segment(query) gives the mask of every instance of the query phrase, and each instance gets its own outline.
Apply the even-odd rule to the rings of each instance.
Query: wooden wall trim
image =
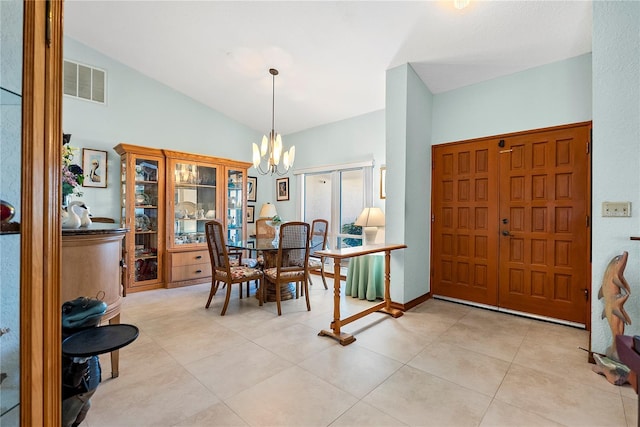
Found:
[[[431,292],[429,292],[419,297],[405,303],[392,302],[391,307],[402,311],[406,311],[432,298]]]
[[[481,137],[447,142],[441,142],[434,144],[432,148],[438,145],[451,144],[466,144],[466,143],[509,138],[528,134],[534,132],[539,132],[552,131],[580,127],[593,124],[590,120],[589,121],[581,122],[567,124],[548,127],[532,129],[502,134]]]
[[[60,244],[61,240],[60,217],[61,126],[62,16],[62,1],[24,1],[22,120],[22,131],[21,284],[20,311],[21,325],[20,356],[21,364],[20,409],[21,425],[40,426],[59,426],[61,421],[61,344],[59,286],[60,280]],[[50,27],[47,33],[47,17],[49,17]],[[46,39],[48,33],[50,37],[50,44]]]

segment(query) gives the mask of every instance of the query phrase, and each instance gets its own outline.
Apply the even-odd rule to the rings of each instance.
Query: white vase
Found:
[[[273,228],[275,229],[275,236],[272,242],[273,246],[275,247],[279,246],[280,225],[282,224],[273,224]]]
[[[71,194],[67,194],[62,197],[62,207],[64,208],[68,207],[70,202],[71,202]]]

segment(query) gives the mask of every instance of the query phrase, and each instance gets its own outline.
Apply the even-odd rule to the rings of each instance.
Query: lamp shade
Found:
[[[355,221],[354,225],[358,226],[367,227],[379,227],[385,225],[385,217],[383,212],[380,208],[374,207],[365,208]]]
[[[264,203],[261,208],[259,215],[259,218],[272,218],[277,215],[277,211],[274,205],[270,203]]]

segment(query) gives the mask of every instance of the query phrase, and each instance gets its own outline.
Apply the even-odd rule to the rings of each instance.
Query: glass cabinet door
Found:
[[[134,280],[137,282],[153,280],[157,280],[159,276],[158,265],[158,227],[162,226],[159,222],[159,195],[158,180],[159,168],[158,161],[136,157],[134,165],[135,169],[135,181],[133,199],[133,203],[135,219],[134,236]],[[127,188],[123,184],[123,191]]]
[[[216,167],[184,162],[176,162],[174,168],[174,234],[173,239],[174,247],[179,245],[206,244],[205,231],[205,222],[216,217],[217,207],[216,187],[217,173]]]
[[[245,239],[244,228],[246,213],[245,203],[246,187],[245,170],[227,169],[227,240],[230,242],[240,241]]]

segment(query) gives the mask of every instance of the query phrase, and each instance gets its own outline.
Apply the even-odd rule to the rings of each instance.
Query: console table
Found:
[[[81,297],[99,298],[107,304],[107,310],[102,318],[102,322],[108,320],[110,324],[119,324],[123,292],[121,280],[122,241],[128,229],[116,224],[94,223],[87,227],[62,230],[62,257],[61,274],[62,278],[60,289],[62,303]],[[116,378],[119,374],[119,350],[114,350],[111,354],[111,361],[112,377]]]
[[[334,259],[334,318],[330,325],[331,330],[323,330],[318,334],[321,336],[328,336],[339,341],[342,346],[347,345],[357,340],[353,335],[341,332],[341,326],[345,325],[374,312],[380,312],[388,314],[396,318],[402,316],[403,311],[391,308],[390,287],[390,259],[391,251],[406,248],[407,246],[403,244],[376,244],[357,247],[346,248],[342,249],[317,251],[316,253],[321,256]],[[384,252],[385,262],[384,301],[358,313],[344,319],[340,319],[340,261],[344,259],[377,253]]]

